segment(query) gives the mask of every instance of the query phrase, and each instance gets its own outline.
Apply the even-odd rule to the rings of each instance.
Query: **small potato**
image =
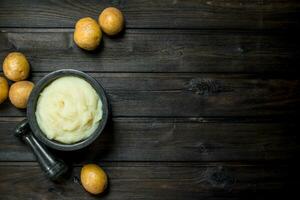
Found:
[[[118,34],[123,29],[124,25],[124,18],[122,12],[118,9],[113,7],[109,7],[105,9],[104,9],[100,15],[98,19],[98,21],[102,30],[108,35],[110,35],[110,36]]]
[[[93,50],[97,48],[100,43],[102,37],[102,33],[98,24],[95,20],[89,17],[87,17],[79,20],[76,24],[74,34],[74,40],[77,45],[81,48],[85,49],[86,50]]]
[[[9,89],[7,80],[3,77],[0,77],[0,104],[2,103],[7,99],[8,95],[8,89]]]
[[[25,80],[29,75],[30,67],[25,55],[19,52],[13,52],[8,54],[3,63],[3,71],[5,76],[10,80],[14,81],[18,81]]]
[[[108,180],[107,177],[106,173],[97,165],[95,164],[87,164],[86,166],[85,164],[81,170],[81,172],[80,179],[81,177],[81,182],[86,191],[87,191],[93,194],[99,194],[103,192],[106,189]]]
[[[32,82],[28,81],[19,81],[21,82],[17,82],[11,85],[9,92],[9,98],[11,102],[15,107],[23,109],[27,107],[27,105],[28,99],[32,90],[34,86],[34,85]]]

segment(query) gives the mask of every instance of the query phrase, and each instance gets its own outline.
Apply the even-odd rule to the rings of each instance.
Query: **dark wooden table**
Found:
[[[69,153],[53,152],[64,158],[73,168],[68,179],[60,183],[53,183],[44,176],[30,150],[13,136],[13,129],[25,116],[25,111],[16,109],[7,101],[0,106],[0,199],[62,199],[77,200],[99,198],[87,194],[80,185],[79,173],[83,163],[99,163],[109,175],[109,189],[101,199],[196,199],[260,199],[292,194],[297,185],[298,166],[296,162],[299,149],[299,110],[300,94],[299,69],[300,59],[299,36],[300,2],[291,0],[250,1],[242,0],[110,0],[96,1],[78,0],[74,1],[0,0],[0,62],[11,51],[21,51],[29,58],[32,70],[30,79],[35,82],[48,73],[58,69],[71,68],[85,71],[102,83],[106,90],[112,107],[112,118],[102,136],[84,151]],[[97,19],[99,13],[107,6],[118,6],[124,13],[126,20],[126,31],[117,38],[104,37],[100,48],[94,52],[87,52],[80,49],[73,42],[74,23],[80,18],[90,16]]]

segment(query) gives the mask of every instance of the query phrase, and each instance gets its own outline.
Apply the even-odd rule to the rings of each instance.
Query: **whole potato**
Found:
[[[11,85],[9,92],[9,98],[11,102],[15,107],[23,109],[27,107],[27,105],[28,99],[32,90],[34,86],[34,85],[32,82],[28,81],[19,81],[21,82],[17,82]]]
[[[0,77],[0,104],[2,103],[7,99],[8,95],[8,90],[9,86],[8,88],[8,83],[6,79],[4,77]]]
[[[18,81],[25,80],[29,75],[30,68],[29,63],[26,58],[25,55],[19,52],[13,52],[8,54],[3,63],[3,71],[5,76],[9,79],[13,81]]]
[[[97,47],[100,43],[102,37],[102,33],[98,24],[95,20],[89,17],[87,17],[79,20],[76,24],[74,34],[74,40],[77,45],[81,48],[85,49],[86,50],[93,50],[97,48]]]
[[[95,164],[85,164],[81,170],[81,172],[80,179],[81,177],[81,182],[86,191],[87,191],[93,194],[99,194],[103,192],[106,189],[108,180],[107,177],[106,173],[97,165]]]
[[[109,7],[105,9],[104,9],[100,15],[98,19],[98,21],[102,30],[108,35],[115,35],[117,34],[123,29],[124,25],[124,18],[122,12],[118,9],[113,7]]]

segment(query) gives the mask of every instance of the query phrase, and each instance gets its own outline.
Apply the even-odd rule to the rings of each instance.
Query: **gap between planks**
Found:
[[[132,166],[136,167],[141,166],[141,167],[150,166],[157,165],[155,166],[184,167],[211,166],[236,166],[234,167],[243,166],[278,166],[289,166],[291,162],[273,161],[258,161],[260,162],[254,161],[212,161],[159,161],[102,161],[98,163],[96,163],[105,167],[108,166],[116,166],[120,167],[124,166],[129,167],[127,166]],[[39,163],[34,161],[0,161],[0,165],[1,167],[10,166],[34,167],[39,166]],[[75,167],[80,167],[84,165],[85,164],[77,164],[75,163],[70,166]]]
[[[181,117],[183,116],[178,117],[174,116],[170,117],[160,116],[138,116],[134,117],[118,116],[119,117],[115,117],[109,118],[113,121],[123,122],[121,121],[130,122],[137,122],[135,123],[144,122],[157,122],[164,123],[164,122],[168,123],[172,122],[177,123],[295,123],[300,122],[298,118],[294,116],[273,116],[265,117],[267,116],[253,117],[237,116],[231,117],[233,116],[227,117],[205,117],[207,116],[199,117]],[[27,117],[14,116],[10,116],[6,117],[1,115],[0,119],[0,123],[3,122],[19,122],[25,119]]]

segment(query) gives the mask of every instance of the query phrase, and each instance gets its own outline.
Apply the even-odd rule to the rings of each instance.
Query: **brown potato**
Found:
[[[97,47],[100,43],[102,37],[102,33],[100,29],[100,27],[95,20],[89,17],[87,17],[79,20],[76,24],[74,34],[74,40],[77,45],[81,48],[85,49],[86,50],[93,50],[97,48]]]
[[[34,86],[34,85],[32,82],[28,81],[19,81],[21,82],[17,82],[11,85],[9,92],[9,98],[11,102],[15,107],[23,109],[27,107],[27,105],[28,99],[32,90]]]
[[[108,35],[115,35],[119,33],[123,29],[124,25],[124,18],[122,12],[118,9],[113,7],[109,7],[105,9],[104,9],[100,15],[98,19],[98,21],[102,30]]]
[[[30,67],[28,62],[26,58],[23,53],[17,52],[13,52],[8,54],[3,63],[3,71],[5,76],[10,80],[14,81],[18,81],[25,80],[29,75]]]
[[[81,172],[80,179],[81,177],[81,182],[86,191],[87,191],[93,194],[99,194],[103,192],[106,189],[108,180],[107,177],[106,173],[97,165],[95,164],[87,164],[86,166],[85,164],[81,170]]]
[[[2,103],[7,99],[8,95],[8,90],[9,86],[8,88],[8,83],[6,79],[4,77],[0,77],[0,104]]]

